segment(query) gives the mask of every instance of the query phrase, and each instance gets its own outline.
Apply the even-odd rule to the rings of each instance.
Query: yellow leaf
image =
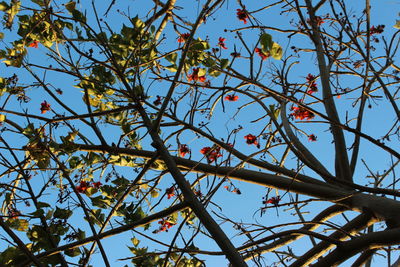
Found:
[[[272,49],[270,51],[271,55],[274,59],[279,60],[282,58],[283,52],[282,48],[278,43],[274,42],[272,46]]]
[[[393,27],[397,29],[400,29],[400,20],[396,20],[396,23]]]
[[[4,114],[0,114],[0,123],[5,121],[6,117]]]
[[[152,190],[150,194],[151,194],[151,197],[156,198],[159,196],[159,192],[155,189],[153,190]]]

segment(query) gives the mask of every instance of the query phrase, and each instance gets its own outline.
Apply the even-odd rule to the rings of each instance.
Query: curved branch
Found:
[[[342,227],[342,231],[337,231],[330,235],[330,237],[338,240],[347,239],[349,236],[345,233],[353,234],[357,233],[363,229],[364,229],[376,221],[372,218],[371,214],[361,214]],[[316,246],[311,249],[300,257],[296,262],[291,265],[291,267],[307,266],[318,258],[331,248],[332,248],[332,244],[328,242],[322,241]],[[322,266],[334,266],[332,265],[319,265]]]
[[[3,229],[13,240],[18,246],[18,247],[27,257],[31,259],[31,261],[35,263],[38,267],[44,267],[44,265],[39,262],[38,257],[35,257],[32,252],[28,249],[24,243],[7,225],[3,220],[4,219],[0,217],[0,225]]]
[[[316,17],[310,0],[306,0],[307,9],[310,16],[312,31],[310,34],[315,45],[318,64],[323,92],[323,103],[328,116],[335,124],[332,125],[332,133],[334,140],[335,148],[336,174],[337,178],[351,182],[353,181],[348,158],[346,144],[343,132],[341,128],[336,125],[341,123],[338,114],[332,95],[330,84],[328,67],[325,61],[323,48],[321,43],[321,39],[316,21]]]
[[[301,228],[301,229],[305,230],[312,231],[316,229],[320,226],[319,222],[323,222],[328,220],[333,217],[347,210],[344,206],[337,205],[333,205],[320,213],[311,220],[317,222],[314,224],[308,224]],[[297,235],[295,236],[290,236],[284,237],[269,244],[258,248],[253,251],[249,252],[244,256],[245,260],[250,260],[254,254],[261,254],[266,252],[270,252],[295,241],[304,236],[300,235]]]
[[[330,253],[325,257],[318,261],[314,266],[317,267],[330,266],[334,266],[346,260],[360,252],[365,250],[376,249],[389,246],[396,245],[400,244],[400,229],[396,228],[383,231],[375,232],[370,233],[353,239],[349,241],[345,242]]]
[[[80,247],[89,243],[95,242],[97,238],[102,239],[116,235],[147,224],[165,217],[173,213],[184,209],[188,207],[187,202],[182,202],[166,209],[151,215],[145,218],[141,219],[129,224],[126,224],[122,226],[111,229],[113,230],[106,231],[97,235],[97,237],[93,236],[58,247],[54,249],[50,249],[45,252],[34,255],[38,258],[48,257],[49,256],[58,254],[63,251],[71,249]]]
[[[363,212],[366,210],[373,212],[374,216],[380,220],[384,220],[387,224],[395,226],[400,223],[400,202],[383,197],[366,194],[351,190],[347,190],[342,187],[330,185],[318,185],[310,183],[299,182],[293,179],[277,175],[250,170],[228,167],[214,166],[183,158],[171,156],[178,168],[217,176],[224,178],[228,177],[237,180],[277,189],[293,192],[344,205],[355,211]],[[156,152],[123,148],[75,144],[80,150],[90,152],[109,153],[137,157],[149,159],[155,156]],[[392,192],[392,194],[398,196],[400,192]],[[372,188],[369,190],[377,190]]]

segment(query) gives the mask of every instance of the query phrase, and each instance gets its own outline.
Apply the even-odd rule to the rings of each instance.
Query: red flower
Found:
[[[312,82],[309,86],[309,90],[306,91],[308,92],[306,93],[311,94],[318,91],[317,84],[314,82]]]
[[[237,17],[239,20],[244,22],[245,25],[247,23],[248,15],[246,9],[237,9]]]
[[[21,215],[20,211],[19,211],[15,209],[14,209],[10,211],[9,210],[8,217],[10,219],[19,219],[17,218]]]
[[[261,58],[263,60],[267,59],[270,55],[267,51],[267,53],[265,53],[259,48],[255,48],[255,50],[254,50]]]
[[[192,74],[187,76],[189,82],[193,80],[193,81],[197,82],[198,81],[202,82],[202,83],[206,81],[206,76],[198,76],[199,68],[193,68],[193,70]]]
[[[318,91],[317,85],[315,81],[316,77],[313,75],[309,73],[307,77],[306,78],[306,79],[308,83],[308,87],[309,89],[307,91],[308,94],[311,94]]]
[[[210,148],[212,147],[203,147],[200,151],[201,153],[207,157],[207,159],[208,163],[212,163],[212,162],[216,161],[217,158],[222,157],[222,154],[220,152],[221,147]]]
[[[375,34],[379,34],[383,33],[385,26],[386,25],[377,25],[376,27],[374,26],[371,27],[369,33],[371,35]]]
[[[232,95],[234,94],[225,96],[225,100],[235,102],[233,101],[237,101],[239,97],[236,95]]]
[[[201,82],[204,83],[206,81],[206,77],[205,76],[201,76],[197,79]]]
[[[325,22],[320,16],[315,16],[315,22],[317,25],[318,26],[319,26]],[[307,19],[307,23],[311,25],[311,20],[309,19]]]
[[[246,139],[246,143],[250,145],[253,144],[257,146],[257,148],[260,148],[260,146],[257,140],[257,137],[251,134],[249,134],[243,137]]]
[[[309,83],[315,80],[316,77],[310,73],[309,73],[307,77],[306,78],[307,82]]]
[[[313,134],[312,134],[308,136],[308,140],[312,142],[317,141],[317,137]]]
[[[42,114],[43,114],[52,109],[50,109],[50,104],[45,101],[41,103],[41,109],[40,107],[41,113]]]
[[[235,193],[239,195],[241,194],[241,193],[240,189],[235,187],[231,190],[232,185],[230,186],[226,186],[228,185],[224,186],[225,189],[230,192]]]
[[[37,48],[38,48],[39,41],[35,41],[37,40],[34,41],[28,45],[28,47]]]
[[[240,195],[241,193],[241,192],[238,188],[234,188],[232,191],[232,192],[237,194]]]
[[[169,199],[175,196],[175,189],[172,185],[171,187],[166,189],[167,197]]]
[[[190,151],[189,147],[185,144],[181,144],[180,146],[179,144],[179,154],[182,158],[183,157],[188,153],[190,153]]]
[[[85,181],[81,181],[79,185],[80,186],[76,186],[76,190],[80,193],[85,193],[85,192],[90,186],[90,184],[89,183]]]
[[[290,114],[290,115],[295,117],[295,119],[299,119],[301,120],[305,119],[309,120],[314,118],[315,117],[314,113],[313,113],[302,107],[293,107],[290,109],[294,111]]]
[[[277,206],[279,203],[281,199],[280,196],[276,196],[278,197],[272,197],[269,199],[265,201],[263,201],[263,204],[271,204]]]
[[[93,185],[94,188],[99,189],[102,185],[103,184],[99,181],[100,182],[94,182]]]
[[[161,232],[165,231],[168,232],[168,228],[169,229],[175,225],[177,224],[175,223],[174,223],[166,219],[163,219],[158,222],[161,225],[159,229],[152,232],[155,233]]]
[[[153,102],[154,105],[157,106],[161,104],[162,104],[162,97],[158,95],[156,96],[156,100],[154,101]]]
[[[183,33],[183,35],[182,33],[178,39],[178,42],[181,43],[185,42],[189,37],[190,35],[190,33]]]
[[[220,37],[219,38],[218,46],[224,49],[228,49],[227,48],[225,45],[226,38]]]

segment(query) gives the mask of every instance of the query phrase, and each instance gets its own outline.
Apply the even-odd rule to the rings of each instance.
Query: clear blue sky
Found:
[[[222,206],[221,210],[216,206],[210,205],[208,209],[236,221],[246,223],[255,221],[261,225],[270,226],[281,223],[295,221],[292,212],[285,207],[270,209],[261,217],[259,211],[266,188],[238,182],[233,183],[243,194],[238,195],[223,189],[218,191],[213,201]],[[260,111],[255,105],[243,109],[236,115],[237,108],[251,100],[241,96],[238,102],[226,103],[227,112],[222,111],[221,104],[217,104],[213,118],[208,126],[217,138],[224,138],[234,128],[242,126],[243,130],[237,135],[236,143],[241,152],[250,154],[256,151],[256,147],[245,145],[243,137],[249,133],[259,134],[264,126],[262,123],[249,123],[261,116]],[[219,11],[208,19],[195,36],[209,40],[212,47],[217,47],[219,37],[226,38],[227,51],[222,50],[222,57],[231,59],[230,55],[235,45],[241,53],[246,54],[245,50],[233,32],[229,31],[246,26],[236,18],[236,10],[239,6],[236,1],[226,1]],[[302,140],[307,146],[330,171],[334,171],[331,137],[326,125],[315,123],[299,124],[299,126],[309,134],[313,133],[318,136],[318,141],[310,144],[304,136]],[[395,1],[371,1],[372,25],[386,24],[385,32],[388,36],[396,30],[392,28],[398,16],[400,3]],[[106,19],[112,29],[120,29],[123,23],[129,24],[127,19],[117,13],[117,9],[124,11],[131,17],[138,15],[141,19],[147,15],[142,12],[150,1],[118,1]],[[76,111],[84,113],[85,108],[80,101],[82,95],[79,89],[72,86],[76,83],[73,79],[58,75],[45,78],[55,88],[62,88],[65,102]],[[107,239],[103,242],[113,266],[123,266],[126,262],[116,262],[117,259],[132,256],[125,244],[130,245],[129,240],[134,234],[127,232]],[[392,111],[386,106],[373,104],[373,109],[367,111],[365,125],[370,135],[381,134],[380,128],[388,127],[393,122],[383,119]],[[388,155],[374,146],[368,144],[359,152],[372,170],[382,170],[390,166]],[[280,9],[274,6],[271,11],[259,12],[255,16],[262,24],[273,27],[289,28],[291,13],[279,15]],[[303,81],[308,73],[317,73],[315,57],[302,57],[298,65],[294,68],[289,79]],[[16,109],[22,111],[29,107],[29,113],[40,115],[40,103],[49,98],[41,89],[31,88],[28,95],[33,99],[29,104],[14,103]],[[192,159],[200,160],[202,156],[199,152],[202,147],[211,145],[211,141],[205,141],[191,134],[182,135],[180,141],[189,145],[192,151]],[[300,39],[295,38],[289,42],[285,34],[268,31],[285,50],[284,57],[292,52],[289,46],[309,47],[311,43],[306,43]],[[202,6],[194,1],[177,1],[177,5],[183,8],[177,12],[193,23]],[[170,24],[166,29],[159,50],[166,51],[177,44],[177,36]],[[145,82],[152,102],[156,95],[164,95],[168,87],[166,83],[154,83],[148,78]],[[148,231],[144,232],[157,240],[168,243],[175,233],[176,227],[165,233],[151,234],[157,227],[155,222]],[[253,29],[243,30],[243,37],[252,50],[257,41],[260,31]],[[45,49],[41,46],[37,49],[29,48],[28,59],[43,64]],[[226,223],[222,226],[236,245],[240,245],[247,239],[235,235],[236,231],[231,224]],[[206,259],[207,266],[223,266],[227,264],[223,256],[200,256],[201,259]],[[195,242],[200,249],[219,251],[217,245],[204,237]],[[363,185],[368,182],[365,178],[369,173],[360,162],[356,171],[356,182]],[[336,101],[341,112],[353,102],[356,95],[351,94]],[[102,132],[110,143],[117,142],[114,127],[102,126]],[[294,247],[297,255],[310,246],[309,238],[304,238]],[[281,62],[271,59],[264,62],[265,72],[271,71],[275,66],[280,66]],[[117,168],[119,173],[132,180],[136,174],[130,168]],[[4,77],[20,71],[0,64],[0,71]],[[239,64],[234,66],[239,72],[248,73],[247,61],[239,59]],[[99,14],[103,14],[110,1],[95,1]],[[159,185],[162,190],[174,184],[171,177],[166,176]],[[80,7],[87,9],[89,21],[94,19],[88,1],[81,1]],[[92,258],[91,265],[102,266],[101,258],[98,252]],[[356,10],[363,1],[347,1],[349,5],[353,4],[356,14],[360,16],[360,10]],[[87,229],[87,225],[81,218],[79,212],[74,215],[77,223],[82,223],[82,229]],[[254,10],[266,3],[254,3],[247,4],[247,10]],[[321,210],[323,204],[315,203],[309,206],[308,210]],[[343,82],[349,88],[355,85],[351,77]],[[149,241],[141,242],[152,248],[157,248],[156,243]],[[380,266],[382,257],[374,257],[374,266]],[[57,191],[46,196],[49,201],[56,198]],[[36,177],[44,182],[49,178],[45,175],[40,174]],[[273,82],[265,78],[259,79],[268,86]],[[221,86],[223,77],[211,81]],[[205,115],[198,115],[198,120],[208,121]],[[53,110],[62,110],[56,103],[52,103]],[[145,149],[151,150],[150,144],[146,142],[142,144]],[[276,259],[266,258],[266,264],[272,264]],[[287,166],[295,168],[297,162],[291,161]],[[282,202],[291,202],[289,196],[285,195]],[[305,214],[306,219],[311,219],[315,213]],[[6,32],[6,38],[13,38],[13,33]],[[181,85],[176,91],[178,93],[186,89]],[[173,201],[164,199],[165,207]],[[190,230],[185,230],[182,234],[190,236]],[[85,133],[90,132],[82,126],[80,130]],[[146,178],[150,179],[154,172],[150,172]],[[237,85],[237,81],[232,80],[230,85]],[[171,140],[170,145],[176,145],[176,140]],[[275,196],[275,189],[268,196]],[[342,112],[340,117],[344,119],[346,114]],[[170,133],[165,131],[162,136],[166,136]],[[195,176],[188,176],[193,181]],[[330,28],[326,23],[323,27]],[[186,108],[191,108],[188,102]],[[261,140],[262,146],[266,140]],[[343,219],[337,219],[339,224]],[[98,178],[98,171],[94,179]],[[271,160],[267,155],[266,160]],[[187,31],[180,29],[182,33]]]

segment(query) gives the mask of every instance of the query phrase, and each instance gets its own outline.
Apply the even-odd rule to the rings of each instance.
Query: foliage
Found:
[[[398,185],[400,112],[398,108],[400,73],[396,56],[399,45],[399,21],[394,18],[391,26],[373,18],[377,7],[354,5],[343,0],[299,1],[244,1],[232,2],[221,0],[194,1],[198,6],[182,1],[144,1],[134,7],[130,1],[113,1],[109,3],[37,0],[25,1],[12,0],[0,2],[4,30],[2,34],[0,93],[0,174],[1,228],[0,265],[13,266],[103,266],[114,266],[117,259],[138,266],[211,266],[214,259],[237,266],[258,265],[333,266],[351,259],[356,267],[384,256],[391,260],[399,257],[396,246],[400,244],[400,209]],[[110,236],[117,236],[118,241],[108,241]]]

